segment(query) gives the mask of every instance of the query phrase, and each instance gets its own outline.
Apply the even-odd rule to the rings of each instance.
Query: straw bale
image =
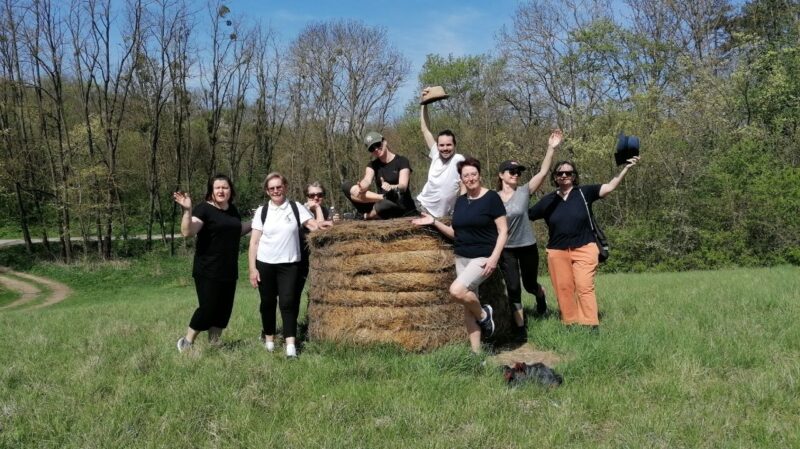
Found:
[[[316,271],[311,283],[311,288],[328,289],[346,289],[377,292],[381,294],[395,292],[427,292],[435,290],[441,290],[443,286],[449,286],[455,278],[453,272],[444,271],[440,272],[381,273],[357,275],[348,275],[338,271]]]
[[[411,236],[426,236],[443,242],[447,240],[439,233],[430,227],[413,225],[408,217],[389,220],[357,221],[344,221],[329,229],[311,232],[308,237],[312,250],[324,248],[332,244],[348,241],[386,242],[400,239]]]
[[[309,333],[312,339],[330,340],[361,344],[378,343],[395,343],[408,350],[416,351],[435,348],[453,341],[463,341],[467,335],[463,325],[463,309],[455,304],[444,304],[432,306],[397,308],[371,307],[346,307],[316,303],[309,311]]]
[[[309,296],[314,298],[316,302],[324,304],[335,304],[345,306],[380,306],[388,309],[424,306],[433,306],[451,303],[448,291],[442,289],[427,291],[403,292],[383,292],[340,289],[330,289],[312,288],[309,292]]]
[[[451,250],[443,249],[434,250],[408,251],[393,253],[378,253],[343,257],[321,258],[311,256],[311,268],[317,271],[337,271],[341,273],[351,275],[377,273],[404,273],[424,271],[436,272],[454,268],[454,257]]]

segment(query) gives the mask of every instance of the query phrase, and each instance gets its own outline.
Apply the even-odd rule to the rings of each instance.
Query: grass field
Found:
[[[103,265],[37,265],[30,271],[68,284],[75,291],[70,299],[45,309],[0,311],[0,448],[39,447],[119,448],[172,447],[392,448],[396,447],[477,448],[653,448],[800,448],[800,268],[743,269],[709,272],[601,275],[598,284],[603,323],[599,335],[563,327],[555,318],[532,322],[529,339],[539,348],[557,352],[564,360],[554,368],[565,377],[565,385],[550,391],[534,385],[507,389],[498,368],[470,355],[466,343],[425,354],[408,354],[391,347],[364,349],[307,343],[298,361],[286,361],[280,352],[267,354],[256,340],[260,330],[257,293],[241,281],[233,316],[223,347],[209,347],[202,336],[192,354],[177,354],[174,341],[181,335],[196,304],[188,257],[149,256],[140,260]]]

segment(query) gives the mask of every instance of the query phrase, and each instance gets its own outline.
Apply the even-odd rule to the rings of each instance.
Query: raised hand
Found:
[[[561,130],[560,129],[556,129],[552,131],[548,141],[548,145],[550,148],[554,148],[561,144],[561,143],[563,139],[563,134]]]
[[[185,210],[190,210],[192,207],[192,201],[188,193],[178,191],[173,193],[173,198],[175,202],[179,205]]]

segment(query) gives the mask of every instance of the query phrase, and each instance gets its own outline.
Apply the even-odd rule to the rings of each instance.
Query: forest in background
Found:
[[[142,233],[150,239],[177,234],[179,214],[169,195],[176,190],[188,190],[199,201],[209,174],[228,173],[236,183],[239,209],[246,210],[263,202],[262,182],[267,171],[279,170],[290,179],[292,197],[299,199],[305,182],[319,179],[329,190],[328,202],[347,210],[337,187],[342,180],[359,178],[369,158],[359,139],[369,129],[383,132],[395,152],[409,157],[413,167],[412,188],[418,193],[427,176],[427,152],[419,128],[419,106],[413,101],[395,115],[398,88],[409,79],[410,63],[388,40],[386,31],[352,19],[312,23],[287,41],[219,0],[203,5],[181,0],[0,0],[0,204],[7,213],[0,220],[2,228],[17,230],[30,245],[31,238],[44,238],[49,252],[67,262],[93,254],[106,259],[116,257],[112,239]],[[507,28],[498,30],[495,52],[464,56],[429,54],[417,81],[419,87],[441,84],[452,97],[431,107],[432,131],[450,128],[458,135],[458,150],[484,162],[484,183],[491,186],[498,162],[512,157],[538,169],[551,128],[560,127],[567,137],[555,158],[575,160],[584,184],[606,182],[617,172],[612,155],[618,132],[640,136],[643,158],[617,191],[594,208],[613,245],[609,270],[693,269],[735,265],[800,264],[800,141],[800,2],[796,0],[659,0],[611,2],[594,0],[550,1],[521,1]],[[82,245],[66,244],[73,236],[87,241]],[[542,241],[547,232],[537,223],[537,234]]]

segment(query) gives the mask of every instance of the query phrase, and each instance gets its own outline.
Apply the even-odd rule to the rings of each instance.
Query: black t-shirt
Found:
[[[497,241],[498,235],[495,219],[506,214],[505,208],[499,195],[495,191],[489,190],[481,197],[474,200],[469,200],[466,194],[459,196],[456,201],[452,218],[452,225],[455,234],[454,243],[454,251],[456,255],[469,258],[486,257],[491,256]]]
[[[395,155],[393,159],[385,164],[378,159],[373,159],[369,164],[375,174],[375,183],[377,187],[377,192],[381,194],[387,193],[381,187],[381,179],[386,182],[393,185],[399,184],[400,170],[407,169],[413,173],[408,159],[400,155]],[[399,200],[400,206],[406,210],[414,210],[415,206],[410,185],[409,185],[405,194],[399,196]]]
[[[600,199],[599,193],[601,185],[594,185],[580,186],[573,188],[565,201],[554,192],[546,195],[529,210],[529,218],[533,220],[544,218],[549,230],[549,240],[546,248],[555,249],[562,249],[577,248],[595,241],[586,207],[578,189],[583,192],[590,209],[593,202]]]
[[[222,210],[204,201],[193,208],[192,215],[203,221],[203,225],[197,236],[193,272],[193,276],[223,281],[232,281],[238,279],[238,266],[239,244],[241,233],[241,217],[236,207],[230,204],[227,210]]]

